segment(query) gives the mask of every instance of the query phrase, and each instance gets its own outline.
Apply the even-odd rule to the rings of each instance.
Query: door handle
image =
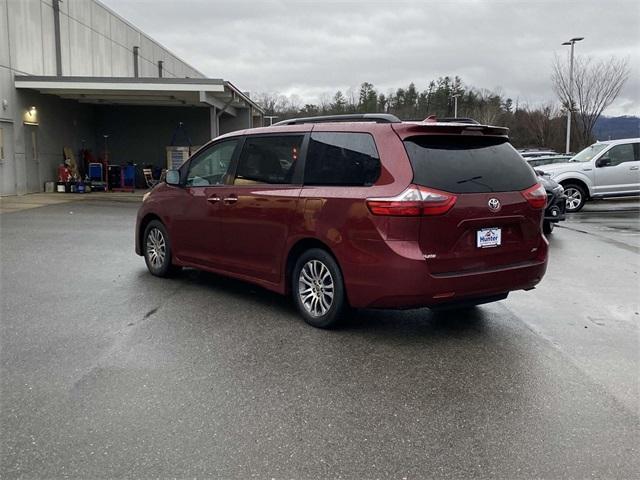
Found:
[[[640,166],[634,166],[630,167],[630,170],[639,170],[640,168]]]
[[[233,195],[228,196],[230,197],[225,197],[223,200],[224,203],[228,204],[232,204],[237,202],[238,200],[237,196]]]
[[[207,198],[207,201],[211,203],[215,203],[220,201],[221,199],[215,194]]]
[[[593,169],[589,168],[584,168],[581,170],[586,171],[590,171]]]

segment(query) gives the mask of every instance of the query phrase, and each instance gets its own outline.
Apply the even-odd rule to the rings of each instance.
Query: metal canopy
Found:
[[[15,75],[15,87],[19,89],[32,89],[44,94],[50,94],[84,103],[107,105],[185,106],[213,106],[227,114],[237,116],[237,109],[251,108],[263,114],[263,109],[229,82],[219,79],[195,78],[134,78],[88,77],[38,76],[27,76]]]

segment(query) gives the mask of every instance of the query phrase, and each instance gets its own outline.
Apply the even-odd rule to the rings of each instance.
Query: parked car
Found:
[[[545,189],[547,196],[547,200],[543,222],[543,232],[546,234],[551,234],[554,228],[555,224],[565,219],[566,203],[566,196],[564,193],[564,188],[552,179],[541,172],[535,172],[540,174],[539,175],[538,179]]]
[[[551,156],[558,155],[558,153],[552,150],[548,150],[526,149],[522,149],[518,151],[524,159],[531,159],[541,157]]]
[[[554,155],[552,156],[546,156],[526,158],[525,159],[531,166],[535,168],[541,166],[554,164],[559,163],[565,163],[569,161],[572,157],[572,155]]]
[[[537,168],[547,174],[564,187],[567,198],[567,212],[576,212],[583,208],[585,202],[591,199],[624,196],[640,195],[640,138],[625,139],[597,142],[581,151],[567,162],[539,167]]]
[[[402,122],[392,115],[369,114],[292,120],[269,127],[240,131],[218,137],[199,150],[177,170],[168,170],[164,182],[154,187],[141,206],[137,216],[135,248],[153,275],[166,277],[181,267],[193,267],[249,281],[282,294],[291,293],[303,318],[313,326],[325,328],[335,325],[347,307],[366,308],[460,307],[505,299],[510,291],[534,288],[546,272],[548,244],[540,229],[547,196],[534,173],[508,142],[507,129],[466,123],[444,122]]]

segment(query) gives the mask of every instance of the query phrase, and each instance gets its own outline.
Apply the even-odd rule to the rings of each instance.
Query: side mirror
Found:
[[[176,186],[180,185],[180,172],[177,170],[168,170],[166,173],[165,177],[165,181],[168,185],[172,185]]]
[[[611,165],[611,161],[610,159],[605,157],[606,158],[600,158],[596,163],[596,167],[600,168],[601,167],[606,167]]]

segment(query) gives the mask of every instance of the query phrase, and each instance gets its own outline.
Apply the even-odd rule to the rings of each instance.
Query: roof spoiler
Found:
[[[474,119],[466,117],[446,117],[438,118],[434,115],[430,115],[422,121],[428,123],[460,123],[480,125],[480,123]]]
[[[507,127],[503,127],[483,125],[477,123],[469,123],[467,124],[450,122],[449,124],[438,122],[417,122],[415,123],[406,123],[396,126],[394,124],[394,129],[404,138],[411,136],[428,134],[441,135],[490,136],[508,138],[509,130]]]

